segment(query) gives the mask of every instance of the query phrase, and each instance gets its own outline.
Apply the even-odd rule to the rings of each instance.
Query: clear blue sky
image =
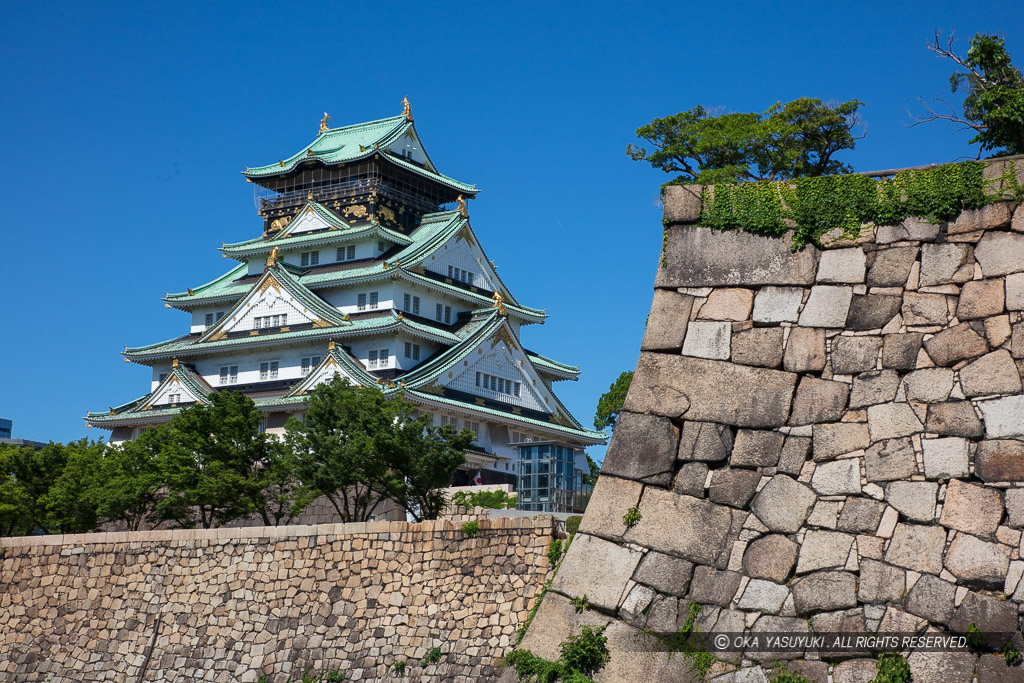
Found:
[[[1024,11],[1018,1],[995,2],[501,3],[52,3],[7,1],[0,24],[0,152],[0,197],[4,209],[0,357],[0,416],[13,419],[15,436],[42,440],[105,436],[108,432],[84,428],[83,415],[146,393],[150,369],[122,363],[120,349],[178,336],[189,328],[185,313],[165,310],[160,296],[211,280],[227,268],[216,247],[257,235],[262,227],[240,170],[291,155],[313,137],[324,109],[335,126],[398,114],[408,94],[423,142],[442,172],[483,188],[470,210],[474,228],[517,297],[529,306],[547,307],[551,320],[523,331],[527,346],[583,369],[581,381],[558,383],[559,393],[581,421],[589,425],[597,398],[621,371],[635,366],[661,241],[659,186],[667,176],[628,159],[623,150],[640,124],[696,105],[754,112],[800,96],[863,101],[868,135],[846,159],[862,171],[973,157],[966,135],[939,123],[908,130],[905,109],[914,95],[943,95],[952,66],[924,49],[935,29],[956,27],[963,51],[975,31],[1003,32],[1018,65],[1024,65]]]

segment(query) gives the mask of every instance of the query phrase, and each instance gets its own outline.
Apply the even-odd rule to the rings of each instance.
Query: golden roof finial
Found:
[[[459,212],[462,217],[468,217],[468,213],[467,204],[465,200],[462,195],[459,195],[457,199],[458,207]]]
[[[343,321],[348,322],[350,319],[350,314],[346,313],[342,316],[342,319]]]
[[[325,110],[323,118],[320,123],[319,134],[322,134],[330,129],[326,122],[331,118]]]
[[[280,251],[278,246],[275,246],[270,253],[266,263],[266,268],[271,268],[275,266],[280,256]]]
[[[193,296],[195,293],[195,291],[191,288],[187,288],[188,297],[189,296]]]
[[[494,301],[493,307],[497,308],[499,315],[504,316],[506,315],[506,310],[504,304],[504,298],[500,292],[495,291],[492,297]]]
[[[110,415],[116,415],[117,413],[115,409],[113,407],[109,406],[108,405]]]
[[[172,361],[172,368],[176,368],[179,367],[179,362],[177,358],[173,358]]]
[[[412,121],[413,119],[411,112],[411,106],[408,99],[407,94],[402,101],[403,109],[402,113],[408,121]]]
[[[328,345],[328,351],[333,353],[336,349],[336,345],[335,341],[331,340]]]

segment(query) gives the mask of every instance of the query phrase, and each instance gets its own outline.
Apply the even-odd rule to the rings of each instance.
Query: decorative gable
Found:
[[[136,410],[145,410],[167,408],[183,404],[200,403],[209,403],[208,398],[210,391],[205,382],[191,371],[186,368],[179,366],[175,360],[171,371],[150,395]]]
[[[309,393],[318,385],[328,381],[337,374],[346,379],[352,384],[358,386],[367,386],[373,383],[373,379],[370,375],[360,368],[358,362],[336,346],[334,342],[330,342],[327,353],[320,364],[309,373],[304,380],[294,387],[289,396],[299,396]]]
[[[321,207],[319,211],[315,208],[314,203],[310,202],[288,223],[286,227],[275,236],[273,240],[279,240],[286,237],[292,237],[316,231],[346,229],[350,227],[340,219],[335,217],[326,210]]]
[[[432,171],[437,172],[426,153],[420,140],[414,128],[411,126],[388,147],[388,151],[397,156],[423,166]]]
[[[452,389],[502,402],[513,406],[551,413],[556,412],[558,403],[529,360],[521,347],[509,332],[506,323],[491,336],[483,341],[439,383]]]
[[[422,263],[424,267],[449,279],[452,283],[460,282],[485,290],[502,292],[507,298],[508,292],[497,277],[492,264],[488,260],[468,224],[461,229]]]

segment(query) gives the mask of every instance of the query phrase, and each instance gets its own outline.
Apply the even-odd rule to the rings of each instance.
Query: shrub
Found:
[[[634,506],[628,509],[627,511],[622,517],[623,522],[627,529],[634,527],[642,518],[641,514],[638,507]]]
[[[431,664],[437,663],[441,658],[442,655],[440,647],[433,647],[421,661],[421,666],[425,667]]]
[[[553,540],[549,545],[547,553],[547,556],[551,565],[555,567],[562,554],[562,542],[559,540]]]
[[[464,523],[461,528],[463,532],[467,538],[474,538],[479,533],[480,529],[478,521],[474,520]]]
[[[590,608],[588,598],[586,594],[581,597],[577,596],[572,598],[571,601],[577,613],[580,613]]]
[[[569,536],[574,535],[578,530],[583,517],[579,515],[574,515],[569,517],[565,520],[566,532]]]
[[[509,494],[501,489],[494,491],[487,491],[471,492],[461,491],[454,494],[450,500],[454,503],[471,510],[476,507],[491,509],[515,509],[517,501],[517,496]]]
[[[606,626],[597,627],[583,626],[580,634],[572,636],[560,645],[561,661],[568,671],[590,674],[603,666],[610,659],[610,654],[607,648],[607,637],[603,635]]]
[[[909,665],[905,657],[898,653],[884,654],[879,657],[876,663],[878,673],[874,680],[874,683],[910,683],[911,679],[911,673]]]

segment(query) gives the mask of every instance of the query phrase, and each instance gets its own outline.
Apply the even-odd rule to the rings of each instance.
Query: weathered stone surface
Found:
[[[1024,396],[1018,395],[992,400],[979,402],[978,405],[982,413],[985,425],[986,437],[991,439],[1012,438],[1024,438]]]
[[[795,533],[800,529],[810,512],[817,498],[811,489],[785,475],[775,475],[755,497],[751,505],[751,510],[763,524],[772,530],[784,533]]]
[[[626,529],[622,519],[623,511],[638,505],[643,487],[641,483],[625,479],[620,479],[612,475],[607,471],[603,471],[596,483],[592,497],[593,507],[589,507],[580,525],[580,532],[596,535],[615,540],[620,539]],[[607,454],[611,456],[611,448]]]
[[[853,294],[851,287],[822,285],[812,287],[810,295],[800,315],[799,324],[804,327],[835,328],[842,328],[846,323],[847,318]]]
[[[689,674],[680,666],[677,658],[669,657],[670,653],[641,652],[637,644],[643,639],[643,631],[637,628],[613,619],[604,633],[611,656],[607,663],[594,675],[595,683],[611,683],[647,679],[662,681],[666,683],[689,683]],[[554,656],[542,655],[551,660],[557,660],[559,655],[556,647],[562,641],[554,640],[556,652]],[[585,610],[583,615],[594,614],[592,610]],[[573,634],[581,632],[576,628]],[[601,623],[609,623],[606,618]],[[526,648],[525,639],[522,646]]]
[[[877,358],[882,345],[882,338],[873,336],[843,336],[833,338],[831,359],[833,372],[840,374],[854,374],[874,370]]]
[[[970,401],[953,401],[929,405],[926,422],[926,431],[944,436],[979,437],[984,434],[984,427],[981,421],[977,416]]]
[[[856,578],[851,573],[832,571],[821,571],[798,579],[793,582],[791,588],[793,592],[795,609],[800,616],[818,610],[838,610],[856,606]]]
[[[831,461],[818,464],[813,475],[811,482],[812,487],[821,495],[843,495],[850,494],[859,495],[861,491],[860,481],[859,458],[846,458],[839,460]]]
[[[1021,379],[1010,353],[1004,349],[999,349],[970,363],[960,370],[960,379],[963,392],[967,397],[997,394],[1013,394],[1020,393],[1022,388]]]
[[[879,226],[876,236],[876,243],[881,244],[887,244],[900,241],[933,241],[939,233],[940,225],[915,217],[909,217],[901,223],[893,226]]]
[[[873,534],[878,527],[885,508],[883,503],[866,498],[849,497],[844,505],[838,520],[837,530],[843,531]]]
[[[642,353],[633,381],[643,386],[672,387],[688,397],[691,404],[683,416],[688,420],[706,421],[742,427],[773,427],[786,423],[796,382],[796,375],[778,371],[745,367],[723,362],[672,355]],[[631,410],[632,390],[627,397],[625,409]]]
[[[927,286],[951,283],[963,283],[973,278],[973,268],[971,267],[972,249],[970,245],[950,243],[922,245],[920,286]]]
[[[787,474],[798,475],[807,459],[810,452],[812,440],[808,437],[788,436],[785,441],[778,465],[778,472]]]
[[[763,668],[760,666],[753,666],[740,669],[723,674],[712,679],[710,683],[769,683]]]
[[[737,432],[732,455],[730,461],[733,466],[771,467],[777,464],[783,447],[784,435],[775,431],[739,429]]]
[[[882,355],[882,364],[884,368],[890,368],[898,370],[913,370],[916,365],[916,360],[922,344],[923,335],[919,333],[897,333],[884,335]]]
[[[1012,488],[1005,491],[1004,503],[1008,516],[1008,525],[1016,529],[1024,528],[1024,489],[1020,488]]]
[[[686,593],[692,574],[693,564],[685,560],[654,551],[649,551],[644,557],[634,575],[633,579],[638,582],[649,586],[661,593],[678,596],[682,596]]]
[[[678,438],[678,431],[667,418],[622,411],[619,416],[613,438],[602,468],[603,473],[662,486],[668,486],[674,471]]]
[[[586,595],[590,604],[600,609],[612,612],[617,611],[624,588],[634,572],[641,558],[640,552],[593,536],[578,534],[571,545],[552,584],[552,589],[569,597]]]
[[[983,481],[988,482],[1024,481],[1024,441],[1004,439],[992,439],[979,442],[975,457],[976,476]]]
[[[698,319],[722,321],[744,321],[750,318],[754,295],[754,291],[749,289],[735,288],[727,288],[713,290],[707,300],[701,308],[698,314]]]
[[[744,330],[733,334],[731,351],[733,363],[760,367],[777,368],[782,364],[783,354],[783,329],[779,327],[760,327]]]
[[[689,322],[682,348],[683,355],[719,360],[727,360],[730,356],[730,345],[732,329],[732,323],[702,320]]]
[[[753,578],[765,579],[784,584],[792,572],[798,554],[799,546],[784,535],[776,534],[769,534],[750,543],[745,551],[742,562],[744,574]]]
[[[770,286],[761,288],[755,298],[752,315],[753,321],[763,323],[796,322],[798,318],[799,309],[802,302],[805,289],[798,287],[777,287]]]
[[[949,318],[949,314],[946,296],[942,294],[930,293],[907,292],[904,297],[901,311],[906,325],[945,325]]]
[[[899,480],[910,477],[918,471],[917,462],[910,437],[882,441],[874,444],[865,453],[866,479],[871,482]]]
[[[700,498],[704,497],[704,486],[709,469],[708,465],[702,462],[686,462],[680,468],[673,483],[673,491],[679,494],[689,495]],[[703,423],[689,423],[698,425]]]
[[[732,571],[718,571],[706,566],[697,566],[694,571],[688,598],[697,603],[704,605],[717,605],[727,608],[738,589],[742,575]]]
[[[713,502],[740,508],[744,507],[752,497],[760,480],[761,476],[756,470],[728,469],[714,470],[708,492],[708,498]]]
[[[679,351],[683,345],[694,297],[683,295],[674,290],[655,290],[650,314],[648,318],[641,349],[651,351]]]
[[[906,282],[911,268],[917,257],[919,251],[917,247],[895,247],[878,251],[874,261],[867,275],[867,285],[872,286],[903,286]]]
[[[901,523],[897,525],[885,557],[887,563],[923,573],[938,574],[942,569],[942,558],[946,538],[946,534],[942,527],[905,524]]]
[[[657,594],[648,587],[641,585],[634,585],[623,601],[618,613],[619,617],[628,623],[636,624],[639,618],[643,617]]]
[[[875,678],[877,674],[876,660],[863,658],[861,659],[850,659],[837,663],[834,670],[832,679],[833,683],[871,683]]]
[[[905,587],[905,571],[901,569],[876,561],[868,559],[862,559],[860,565],[860,580],[858,590],[859,601],[869,603],[902,602]]]
[[[971,623],[981,626],[982,633],[1004,634],[1013,633],[1018,630],[1017,621],[1017,608],[1013,602],[1005,601],[970,591],[956,610],[954,616],[949,625],[951,629],[958,633],[966,633],[967,628]],[[1004,638],[990,644],[998,647],[1004,642]]]
[[[790,251],[788,238],[770,238],[739,231],[714,231],[708,228],[686,227],[673,227],[668,229],[668,237],[664,254],[664,265],[659,268],[655,286],[661,288],[722,286],[797,285],[809,285],[813,283],[817,267],[818,250],[813,247],[794,253]]]
[[[812,426],[813,449],[813,457],[815,461],[822,461],[829,460],[837,456],[866,448],[870,442],[868,425],[863,423],[833,423],[831,424],[816,424]]]
[[[819,379],[811,376],[802,376],[798,385],[789,421],[790,425],[805,425],[823,422],[834,422],[840,420],[845,412],[851,385],[845,383]]]
[[[574,633],[578,633],[582,625],[593,625],[592,617],[598,613],[589,609],[581,613],[576,612],[568,597],[550,591],[539,606],[536,616],[521,644],[524,649],[528,649],[539,656],[556,660],[560,654],[558,644]]]
[[[726,459],[731,454],[733,446],[733,433],[731,429],[717,424],[706,422],[686,422],[683,427],[680,439],[678,458],[683,461],[694,460],[705,462],[716,462]]]
[[[889,605],[886,609],[878,628],[878,633],[916,633],[921,631],[927,627],[927,621],[921,618]]]
[[[1018,323],[1012,327],[1011,348],[1011,355],[1017,359],[1024,359],[1024,323]]]
[[[911,407],[907,404],[895,403],[887,403],[868,407],[868,424],[872,441],[896,438],[913,434],[923,431],[923,426]]]
[[[886,487],[885,499],[894,508],[911,521],[930,523],[934,521],[938,484],[934,482],[908,481],[892,481]]]
[[[668,185],[663,188],[662,198],[664,205],[664,219],[669,222],[676,223],[695,223],[700,216],[702,205],[702,185]]]
[[[862,373],[854,378],[852,389],[850,393],[849,408],[855,409],[887,402],[893,400],[898,389],[900,378],[898,373],[894,370],[882,370],[880,371]]]
[[[796,571],[799,574],[826,569],[843,567],[846,563],[855,537],[848,534],[829,531],[808,530],[805,534],[804,540],[800,548]]]
[[[946,554],[945,563],[946,568],[962,581],[987,585],[1002,588],[1009,565],[1010,548],[1001,544],[987,542],[967,534],[960,534],[953,540]]]
[[[988,317],[1000,314],[1004,310],[1005,298],[1005,287],[1003,279],[993,279],[991,280],[978,280],[965,283],[962,288],[956,312],[957,317],[962,321]]]
[[[943,508],[939,521],[944,526],[975,535],[986,536],[994,534],[1002,519],[1004,511],[1002,497],[998,490],[964,482],[954,479],[949,482],[944,501]]]
[[[647,488],[640,503],[641,520],[625,534],[625,540],[662,552],[675,555],[696,563],[712,564],[727,544],[732,523],[732,514],[729,508],[706,501],[655,488]]]
[[[817,283],[856,284],[865,282],[866,260],[863,250],[857,246],[852,248],[824,250],[821,254],[816,279]]]
[[[924,652],[918,651],[907,656],[911,671],[911,681],[932,681],[946,683],[970,683],[976,657],[972,653],[952,652]]]
[[[963,360],[980,356],[988,352],[987,342],[965,322],[954,327],[944,330],[924,342],[924,346],[934,363],[939,366],[949,366]]]
[[[875,294],[853,296],[846,324],[846,328],[852,331],[863,331],[880,329],[886,326],[900,311],[903,297]]]
[[[940,579],[935,576],[924,574],[915,584],[907,596],[906,609],[910,613],[927,619],[931,622],[939,624],[948,624],[954,614],[954,604],[955,584]]]
[[[939,403],[947,400],[953,387],[954,379],[954,373],[952,369],[946,368],[927,368],[912,372],[906,375],[904,379],[907,400],[916,402],[931,403]]]
[[[827,359],[825,349],[825,331],[820,329],[800,328],[793,328],[790,333],[784,355],[784,368],[791,372],[820,372],[824,367]]]
[[[1013,273],[1024,272],[1024,235],[1005,232],[989,232],[984,235],[975,248],[975,256],[982,269],[983,277],[990,278]]]
[[[923,458],[926,478],[931,479],[941,479],[963,477],[968,475],[968,445],[966,440],[958,437],[946,437],[948,438],[928,439],[922,440]]]
[[[1024,310],[1024,273],[1011,274],[1005,278],[1005,301],[1007,309],[1013,311]]]
[[[977,683],[1024,683],[1024,668],[1007,666],[1004,656],[1000,654],[984,654],[979,659],[976,667]]]
[[[1010,224],[1011,216],[1010,205],[1006,202],[999,202],[976,209],[965,209],[953,220],[947,224],[947,232],[951,235],[968,233],[980,230],[1002,228]]]
[[[828,666],[825,662],[809,660],[800,660],[786,663],[786,669],[789,674],[804,676],[810,683],[828,683]]]
[[[789,589],[784,585],[761,579],[752,579],[748,583],[737,605],[739,609],[744,610],[756,611],[769,614],[778,614],[784,602],[789,595]]]

